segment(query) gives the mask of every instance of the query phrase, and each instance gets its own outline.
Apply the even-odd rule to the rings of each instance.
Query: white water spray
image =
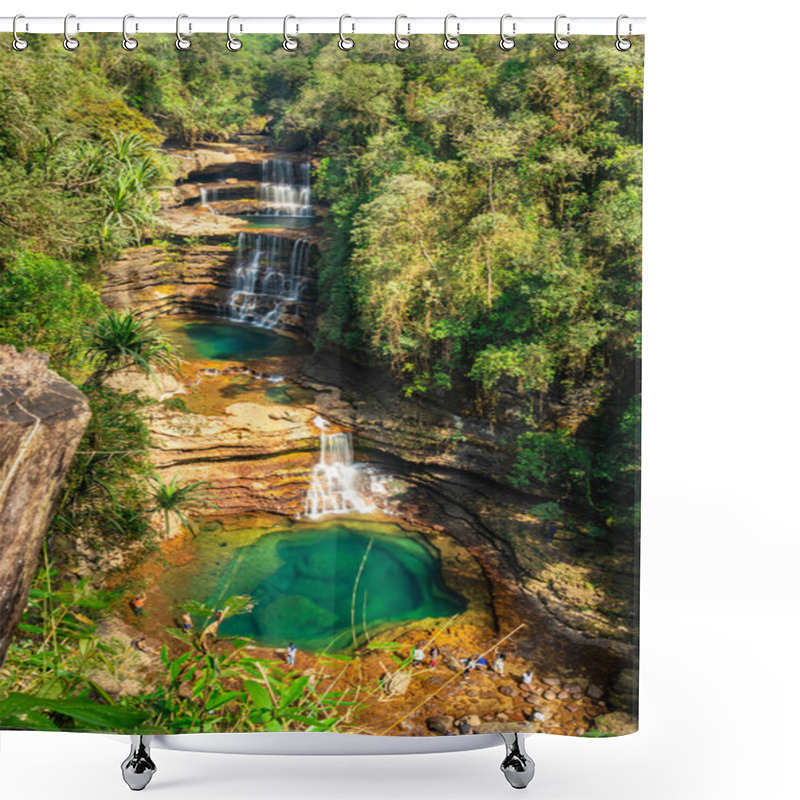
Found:
[[[272,235],[239,233],[238,237],[237,260],[233,276],[233,285],[226,302],[225,315],[231,320],[269,329],[275,327],[288,304],[298,302],[308,280],[308,270],[310,247],[308,240],[304,238],[293,240]]]
[[[353,462],[352,433],[320,433],[320,461],[312,468],[311,481],[306,498],[305,513],[311,519],[318,519],[324,516],[358,513],[370,513],[376,510],[375,504],[369,503],[359,492],[365,483],[365,478],[361,465]]]
[[[267,207],[259,213],[267,216],[312,217],[314,212],[311,203],[311,171],[309,163],[296,163],[291,161],[270,159],[262,162],[262,180],[259,197],[260,202]]]

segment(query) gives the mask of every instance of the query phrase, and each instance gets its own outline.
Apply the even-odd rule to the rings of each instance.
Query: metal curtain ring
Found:
[[[410,45],[410,39],[400,36],[399,31],[399,23],[401,19],[407,19],[407,15],[398,15],[395,19],[395,36],[394,47],[399,51],[407,50]],[[407,33],[410,34],[410,23],[407,23]]]
[[[445,49],[452,51],[457,49],[460,45],[458,37],[460,33],[460,22],[456,21],[456,36],[450,36],[448,29],[450,19],[457,19],[457,15],[453,14],[448,14],[444,20],[444,36],[443,45]]]
[[[26,50],[29,44],[27,40],[19,36],[17,32],[17,28],[18,20],[25,19],[24,15],[15,15],[13,19],[12,28],[13,37],[12,46],[15,50],[20,52]],[[27,30],[27,23],[26,28]]]
[[[340,17],[339,24],[339,40],[338,44],[341,50],[348,51],[352,49],[355,43],[353,39],[349,37],[345,37],[343,33],[343,24],[345,19],[353,19],[350,15],[345,14]],[[355,27],[353,23],[353,32]]]
[[[299,41],[295,38],[288,36],[288,21],[296,19],[297,18],[291,15],[287,15],[284,19],[283,28],[283,47],[287,52],[291,52],[295,50],[299,47]]]
[[[512,21],[512,32],[511,36],[507,36],[504,31],[504,24],[506,19],[512,18],[512,14],[503,14],[500,19],[500,35],[499,48],[505,51],[509,51],[514,48],[515,44],[514,36],[516,35],[516,23]]]
[[[136,49],[138,45],[137,39],[129,36],[127,32],[127,20],[136,18],[132,14],[128,14],[123,17],[122,26],[122,37],[123,35],[122,47],[127,51],[132,51]],[[135,28],[138,29],[138,24]]]
[[[628,15],[621,15],[617,18],[616,25],[616,39],[615,46],[618,51],[623,52],[630,50],[632,46],[631,39],[623,38],[620,33],[620,24],[623,19],[629,19]],[[631,24],[628,24],[629,36],[632,29]]]
[[[80,44],[77,38],[71,36],[68,30],[69,20],[77,18],[75,14],[66,14],[64,21],[64,38],[63,45],[66,50],[71,51],[77,50]],[[76,25],[76,31],[78,28]]]
[[[242,40],[233,37],[231,30],[231,24],[234,19],[239,19],[239,17],[235,15],[228,16],[227,27],[227,35],[228,39],[226,45],[230,52],[236,52],[242,49],[243,45]]]
[[[188,14],[179,14],[176,19],[176,41],[175,45],[178,50],[183,51],[188,50],[191,45],[191,41],[181,33],[180,24],[181,26],[181,20],[188,18]]]
[[[555,37],[554,42],[554,48],[558,51],[565,51],[569,46],[569,41],[559,35],[559,20],[568,18],[564,14],[560,14],[555,17],[554,28],[554,33]],[[570,23],[567,21],[567,35],[570,35]]]

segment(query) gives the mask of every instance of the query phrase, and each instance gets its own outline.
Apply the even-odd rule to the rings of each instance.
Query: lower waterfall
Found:
[[[306,496],[305,515],[313,520],[328,515],[355,513],[369,513],[376,510],[376,506],[364,499],[359,492],[359,488],[366,480],[359,465],[353,462],[352,433],[320,433],[320,460],[312,469],[310,485]]]
[[[225,316],[234,321],[247,323],[264,328],[272,328],[277,324],[287,305],[300,300],[308,278],[310,243],[304,238],[294,240],[274,235],[239,233],[238,237],[236,266],[233,275],[233,284],[228,296],[224,310]]]

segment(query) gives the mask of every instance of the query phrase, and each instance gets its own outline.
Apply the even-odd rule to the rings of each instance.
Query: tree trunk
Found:
[[[77,388],[47,368],[47,357],[32,350],[20,354],[11,346],[0,346],[0,666],[4,660],[12,635],[25,607],[43,539],[61,485],[90,416],[87,400]]]

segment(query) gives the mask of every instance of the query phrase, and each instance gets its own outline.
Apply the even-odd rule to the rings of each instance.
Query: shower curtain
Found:
[[[171,36],[147,36],[129,53],[113,35],[84,35],[78,51],[66,52],[53,37],[33,36],[27,53],[4,48],[0,60],[0,642],[0,728],[141,733],[312,731],[412,736],[531,731],[580,736],[624,735],[637,728],[642,90],[644,41],[621,53],[607,37],[575,37],[564,51],[542,36],[518,37],[513,50],[498,49],[496,36],[464,36],[457,50],[444,50],[440,37],[418,36],[401,52],[384,36],[360,36],[346,53],[332,36],[306,36],[292,53],[274,36],[246,36],[238,53],[209,33],[179,53]]]

